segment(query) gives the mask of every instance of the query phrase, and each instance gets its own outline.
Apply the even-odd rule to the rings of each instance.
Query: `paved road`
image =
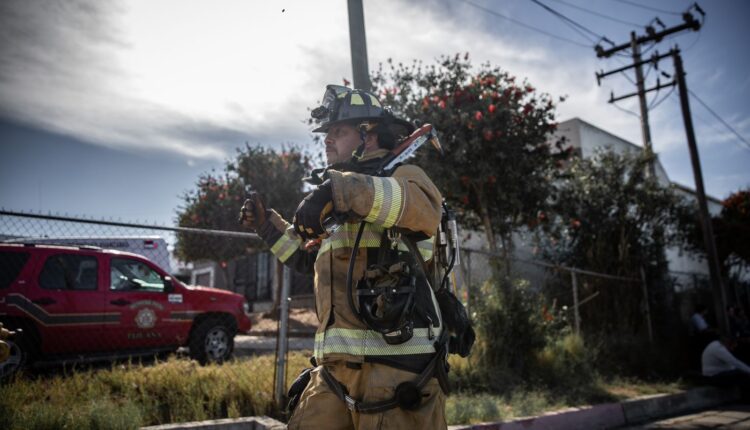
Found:
[[[264,336],[253,336],[239,335],[235,337],[235,352],[239,355],[251,354],[258,353],[271,352],[276,349],[276,337]],[[311,337],[290,337],[288,344],[289,350],[313,350],[314,339]]]
[[[701,412],[643,424],[639,426],[629,427],[626,430],[667,429],[681,430],[714,429],[746,429],[750,430],[750,405],[744,404],[736,404],[734,405],[724,406]]]

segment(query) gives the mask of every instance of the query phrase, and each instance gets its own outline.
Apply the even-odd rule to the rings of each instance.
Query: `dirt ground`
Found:
[[[317,327],[318,322],[317,317],[313,309],[299,308],[291,308],[289,316],[289,328],[291,332],[295,332],[314,333]],[[263,333],[276,332],[278,325],[278,314],[274,315],[264,312],[260,312],[251,314],[252,325],[251,334],[256,333]]]

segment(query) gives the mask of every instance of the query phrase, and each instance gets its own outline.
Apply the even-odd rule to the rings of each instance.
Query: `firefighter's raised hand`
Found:
[[[252,192],[245,201],[240,211],[239,223],[251,229],[256,230],[266,221],[266,209],[262,198],[259,194]]]
[[[315,190],[308,195],[299,205],[296,211],[293,221],[294,229],[301,238],[305,240],[313,240],[323,237],[326,233],[323,223],[326,218],[332,214],[334,208],[332,190],[330,180],[326,180]]]

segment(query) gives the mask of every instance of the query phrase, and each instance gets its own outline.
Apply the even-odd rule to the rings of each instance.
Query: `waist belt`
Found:
[[[323,379],[336,396],[344,402],[350,411],[366,414],[380,413],[398,407],[407,410],[413,410],[419,407],[422,395],[421,390],[433,376],[437,377],[442,390],[447,394],[448,390],[446,369],[447,363],[447,350],[441,341],[442,345],[425,369],[420,373],[415,381],[407,381],[398,385],[393,398],[376,402],[364,403],[349,396],[347,388],[337,380],[324,365],[321,371]]]

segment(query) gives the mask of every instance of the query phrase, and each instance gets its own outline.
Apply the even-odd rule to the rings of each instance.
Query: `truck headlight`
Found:
[[[251,314],[250,313],[250,307],[248,303],[247,302],[243,302],[243,312],[247,315]]]

